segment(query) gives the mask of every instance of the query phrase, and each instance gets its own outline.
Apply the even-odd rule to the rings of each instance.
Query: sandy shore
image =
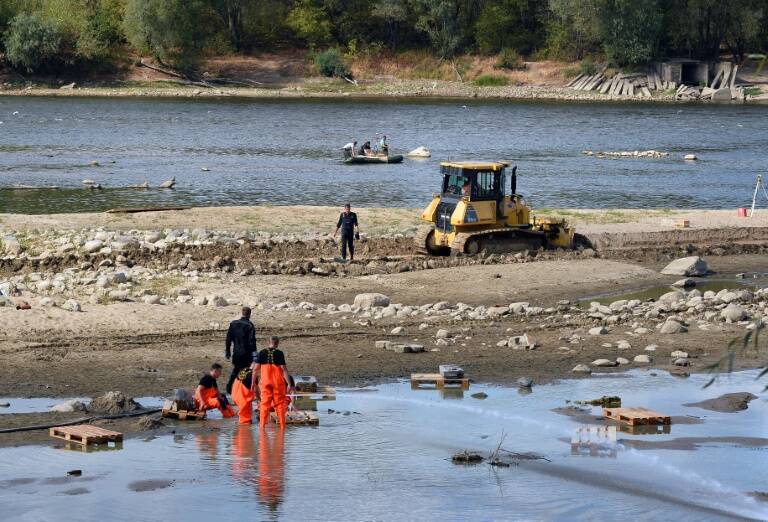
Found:
[[[655,93],[652,98],[605,95],[595,92],[576,91],[564,87],[528,85],[495,87],[478,87],[471,83],[425,80],[398,80],[382,82],[369,82],[356,86],[341,81],[320,80],[270,88],[206,88],[149,82],[145,85],[86,86],[67,89],[33,86],[22,88],[7,87],[0,90],[0,96],[110,97],[158,97],[213,98],[230,97],[260,99],[334,98],[410,98],[461,99],[494,99],[578,102],[645,103],[692,103],[676,100],[673,94]],[[748,99],[746,103],[767,103],[768,99]]]

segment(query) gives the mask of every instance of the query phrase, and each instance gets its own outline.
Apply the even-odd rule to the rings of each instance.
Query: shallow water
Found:
[[[9,403],[10,407],[0,408],[0,415],[4,414],[21,413],[35,413],[48,412],[54,406],[73,399],[81,402],[87,405],[92,399],[81,397],[58,398],[38,397],[26,397],[22,398],[16,397],[0,397],[0,403]],[[140,405],[146,408],[158,408],[162,406],[162,399],[155,397],[140,397],[135,399]]]
[[[115,207],[157,205],[340,204],[348,199],[358,206],[422,207],[438,188],[438,162],[450,159],[507,159],[519,164],[519,189],[537,207],[614,208],[732,208],[750,203],[756,174],[764,170],[768,115],[767,106],[575,104],[464,100],[212,100],[0,97],[0,212],[38,213],[100,211]],[[372,139],[377,131],[390,135],[394,152],[403,152],[424,144],[434,152],[431,160],[407,160],[401,165],[341,165],[338,148],[352,139]],[[598,159],[580,154],[583,149],[612,151],[656,149],[672,153],[670,157],[658,159]],[[117,188],[148,181],[154,186],[174,175],[180,183],[175,191]],[[60,186],[61,190],[9,190],[13,185]],[[100,182],[106,189],[94,192],[82,188],[84,177]],[[697,153],[699,162],[683,162],[683,154]]]
[[[620,292],[613,292],[586,297],[580,300],[579,304],[583,307],[589,308],[591,302],[595,301],[605,305],[609,305],[613,302],[620,300],[632,300],[636,299],[642,301],[655,300],[667,293],[672,291],[681,290],[689,291],[695,288],[703,293],[709,291],[718,292],[725,289],[744,289],[753,290],[757,288],[764,288],[768,283],[764,276],[763,277],[750,279],[708,279],[703,281],[699,280],[694,287],[682,289],[674,287],[670,285],[657,285],[649,287],[638,288]]]
[[[768,404],[764,398],[753,401],[745,412],[726,414],[681,406],[685,403],[734,391],[761,392],[753,371],[736,374],[703,391],[704,375],[681,379],[659,372],[634,371],[623,377],[608,376],[535,387],[531,395],[500,387],[475,386],[461,397],[443,398],[438,391],[411,390],[407,383],[384,385],[369,393],[339,392],[336,400],[316,402],[321,420],[320,427],[290,427],[283,436],[270,428],[264,437],[250,427],[238,428],[232,421],[212,420],[206,422],[217,429],[207,433],[126,439],[122,450],[84,453],[52,447],[0,448],[0,503],[3,520],[58,520],[62,512],[71,520],[206,520],[231,516],[256,520],[280,519],[289,520],[585,520],[623,518],[634,520],[723,520],[768,517],[768,506],[742,494],[764,488],[768,481],[764,447],[743,447],[727,443],[705,444],[696,451],[624,449],[622,439],[669,440],[680,437],[738,436],[762,437],[768,433]],[[565,399],[585,399],[620,394],[625,406],[642,405],[673,415],[697,415],[705,420],[701,424],[672,424],[669,434],[635,435],[620,432],[614,450],[599,459],[572,451],[570,441],[580,424],[549,410],[564,405]],[[533,451],[547,456],[552,462],[532,461],[508,468],[455,466],[448,457],[462,449],[490,452],[504,434],[504,447],[514,451]],[[472,399],[469,394],[483,390],[490,396],[485,400]],[[82,469],[83,477],[65,477],[70,469]],[[328,409],[355,412],[348,415],[327,413]]]

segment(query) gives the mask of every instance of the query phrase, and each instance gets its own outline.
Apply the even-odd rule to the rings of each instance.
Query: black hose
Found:
[[[0,430],[0,434],[7,433],[41,430],[64,426],[68,426],[91,422],[98,420],[106,420],[142,416],[160,412],[163,411],[159,408],[128,413],[111,415],[86,417],[67,422],[44,425],[27,426],[14,428],[9,428]]]

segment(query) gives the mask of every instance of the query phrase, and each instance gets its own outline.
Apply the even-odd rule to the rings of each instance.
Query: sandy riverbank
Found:
[[[78,214],[36,216],[0,215],[0,234],[7,249],[12,234],[21,252],[0,257],[0,283],[17,287],[32,309],[0,306],[0,351],[9,377],[0,381],[0,397],[91,397],[116,388],[136,397],[168,395],[175,387],[190,387],[210,363],[223,360],[224,330],[243,304],[252,306],[260,338],[273,334],[282,336],[292,372],[314,375],[327,384],[359,386],[406,377],[412,372],[429,371],[446,362],[459,364],[478,382],[510,383],[525,375],[540,383],[566,377],[589,377],[589,373],[572,372],[577,365],[591,366],[594,372],[620,372],[628,368],[660,368],[682,373],[703,371],[725,354],[728,341],[747,332],[751,320],[768,314],[766,295],[742,291],[744,282],[735,273],[764,274],[768,224],[760,214],[753,220],[738,219],[732,211],[553,210],[570,219],[596,244],[593,250],[432,259],[413,255],[409,235],[419,223],[409,209],[358,209],[367,236],[356,263],[344,266],[332,260],[337,246],[326,234],[339,209],[320,207],[231,207],[128,215]],[[703,254],[716,278],[734,291],[706,294],[695,289],[669,296],[667,304],[621,298],[626,291],[669,285],[681,277],[661,275],[659,271],[670,259],[691,254]],[[387,295],[391,306],[368,308],[354,306],[356,295],[371,292]],[[375,345],[382,341],[423,345],[424,353],[399,353]],[[752,368],[765,363],[761,353],[751,351],[737,359],[737,368]],[[502,343],[524,333],[538,345],[532,350],[518,350]],[[725,321],[720,311],[730,304],[742,309],[741,320]],[[577,305],[598,295],[611,295],[602,307]],[[663,333],[661,328],[671,320],[684,326],[678,334]],[[0,417],[0,424],[23,425],[30,417]],[[688,353],[686,365],[675,364],[677,349]],[[594,365],[597,358],[622,363],[607,368]],[[691,229],[675,228],[677,219],[690,219]],[[607,333],[592,336],[589,330],[603,325]],[[647,354],[648,363],[634,360]]]
[[[676,100],[673,93],[655,93],[651,98],[605,95],[595,92],[576,91],[564,87],[527,85],[494,87],[478,87],[471,83],[425,80],[400,80],[370,83],[356,86],[341,82],[321,80],[293,85],[264,88],[242,88],[226,87],[206,88],[149,82],[145,85],[120,85],[84,87],[65,89],[40,86],[16,87],[6,87],[0,90],[0,96],[108,97],[149,97],[204,98],[283,99],[310,99],[314,98],[333,99],[404,99],[415,98],[438,99],[474,99],[527,100],[571,102],[650,103],[694,103],[689,101]],[[767,99],[750,97],[746,103],[767,103]]]

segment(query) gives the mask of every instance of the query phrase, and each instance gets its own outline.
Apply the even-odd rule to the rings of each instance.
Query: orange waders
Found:
[[[255,398],[255,393],[238,378],[235,378],[232,389],[232,399],[238,407],[239,419],[239,424],[252,424],[253,408],[253,402]]]
[[[261,364],[260,369],[259,387],[260,393],[260,426],[263,427],[267,424],[270,410],[274,409],[277,415],[281,429],[285,427],[286,412],[288,403],[286,395],[286,384],[282,368],[274,364]]]
[[[224,418],[228,418],[234,416],[234,412],[231,406],[227,404],[226,408],[223,407],[219,398],[219,391],[215,388],[204,388],[201,392],[202,403],[198,398],[195,398],[196,406],[199,411],[213,409],[218,409],[221,411]]]

